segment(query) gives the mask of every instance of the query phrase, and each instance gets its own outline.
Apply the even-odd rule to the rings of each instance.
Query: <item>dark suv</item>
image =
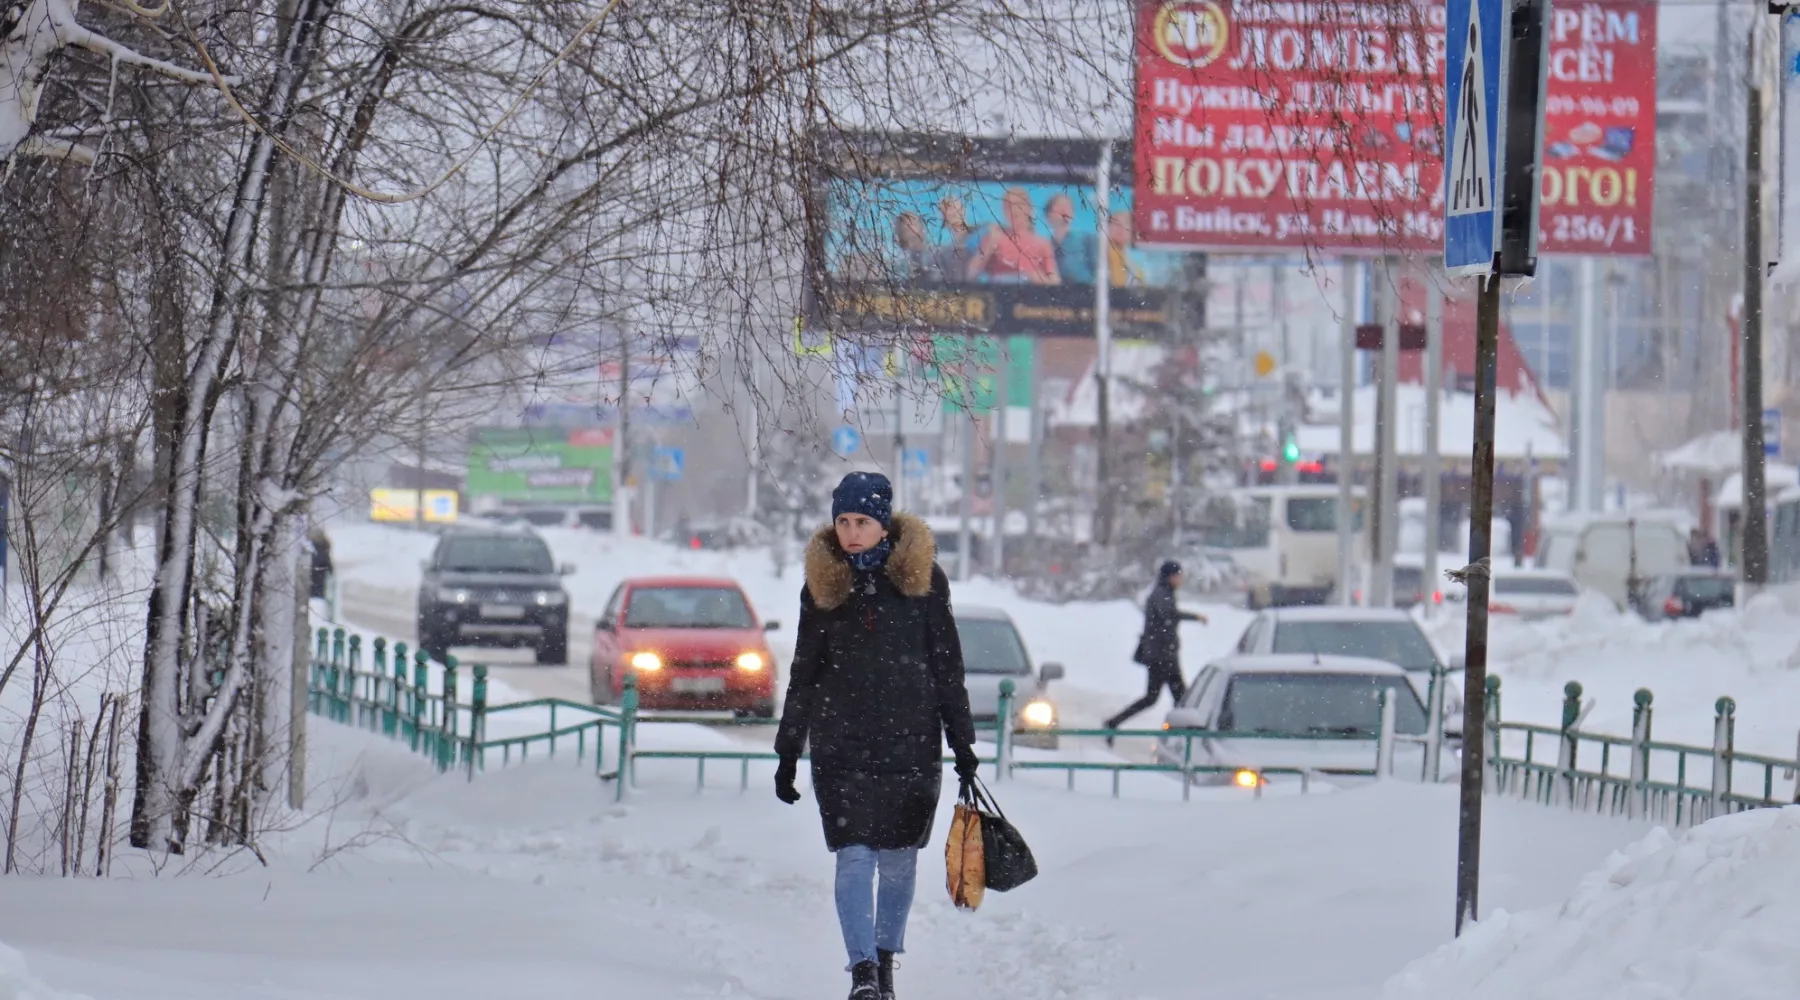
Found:
[[[1652,621],[1682,618],[1699,617],[1708,610],[1734,607],[1737,580],[1732,572],[1707,569],[1696,569],[1686,572],[1659,576],[1648,581],[1636,606],[1642,617]]]
[[[533,646],[539,664],[561,664],[567,661],[568,597],[559,577],[573,572],[573,566],[556,567],[544,539],[529,531],[492,528],[454,528],[442,534],[431,558],[425,562],[419,593],[417,632],[421,649],[441,660],[452,646]]]

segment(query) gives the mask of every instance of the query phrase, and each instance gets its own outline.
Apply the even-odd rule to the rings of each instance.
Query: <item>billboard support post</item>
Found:
[[[1357,291],[1359,264],[1355,258],[1344,257],[1342,268],[1343,293],[1340,348],[1341,360],[1339,415],[1339,455],[1338,572],[1340,602],[1347,605],[1356,603],[1355,588],[1351,584],[1355,562],[1354,520],[1350,514],[1354,507],[1355,435],[1355,409],[1357,369],[1356,328],[1358,324]]]
[[[1101,140],[1096,172],[1095,199],[1097,209],[1095,302],[1094,319],[1096,343],[1097,415],[1096,470],[1097,514],[1094,527],[1094,539],[1103,546],[1111,544],[1116,491],[1111,480],[1110,443],[1110,394],[1112,371],[1112,350],[1110,320],[1110,288],[1111,280],[1109,230],[1111,171],[1111,140]]]
[[[1444,294],[1435,281],[1428,281],[1426,289],[1426,356],[1424,376],[1426,396],[1425,424],[1422,454],[1426,516],[1425,525],[1425,546],[1421,597],[1428,616],[1435,617],[1438,610],[1434,596],[1442,590],[1439,574],[1438,553],[1441,548],[1441,416],[1443,368],[1443,324]],[[1434,779],[1437,772],[1438,760],[1434,755],[1430,760]]]
[[[1763,292],[1766,255],[1763,243],[1763,97],[1756,41],[1758,26],[1751,27],[1747,60],[1749,83],[1747,98],[1746,190],[1744,234],[1745,251],[1741,337],[1743,463],[1742,540],[1741,575],[1745,598],[1755,595],[1768,580],[1768,548],[1765,496],[1765,467],[1762,358]]]

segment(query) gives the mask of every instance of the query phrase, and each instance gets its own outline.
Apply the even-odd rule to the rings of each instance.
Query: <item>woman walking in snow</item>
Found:
[[[962,783],[972,783],[978,768],[960,644],[952,613],[947,577],[935,562],[935,540],[922,519],[892,512],[893,487],[879,474],[851,473],[833,493],[833,524],[818,531],[807,548],[796,651],[775,748],[780,757],[775,788],[781,801],[795,804],[798,760],[810,740],[813,784],[828,847],[836,856],[836,905],[852,974],[851,1000],[894,1000],[893,957],[901,952],[915,885],[917,851],[928,843],[941,789],[943,743],[948,739]]]

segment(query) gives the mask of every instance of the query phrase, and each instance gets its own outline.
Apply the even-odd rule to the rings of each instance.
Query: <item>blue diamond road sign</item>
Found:
[[[1445,269],[1454,274],[1490,274],[1500,235],[1501,175],[1498,167],[1502,154],[1499,121],[1504,111],[1500,79],[1503,66],[1503,11],[1508,0],[1447,0],[1445,193]]]
[[[903,456],[903,475],[909,479],[920,479],[926,477],[928,470],[928,459],[927,452],[923,449],[905,449]]]
[[[832,447],[835,453],[841,457],[848,458],[860,451],[862,446],[862,435],[855,427],[848,425],[841,425],[834,430],[832,437]]]
[[[685,452],[683,448],[658,446],[651,452],[649,472],[651,476],[659,481],[672,482],[682,480],[685,464]]]

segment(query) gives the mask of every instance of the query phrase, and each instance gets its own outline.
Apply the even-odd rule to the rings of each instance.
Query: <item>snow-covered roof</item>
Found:
[[[1670,451],[1657,453],[1654,457],[1657,467],[1667,471],[1690,472],[1704,475],[1720,475],[1742,468],[1743,437],[1734,431],[1718,431],[1699,436]]]
[[[1146,403],[1142,396],[1132,388],[1130,383],[1152,383],[1156,377],[1156,370],[1166,356],[1166,350],[1159,345],[1123,342],[1114,344],[1112,352],[1112,383],[1109,395],[1110,419],[1115,424],[1130,424],[1145,415]],[[1098,388],[1094,365],[1090,364],[1081,377],[1075,380],[1066,398],[1051,400],[1046,419],[1050,427],[1092,427],[1097,424]]]
[[[1547,460],[1565,458],[1569,452],[1554,415],[1534,394],[1516,394],[1501,390],[1496,399],[1496,456],[1502,459],[1521,459],[1529,456]],[[1474,437],[1473,395],[1445,391],[1440,407],[1438,453],[1445,458],[1466,458],[1472,454]],[[1396,389],[1396,450],[1403,457],[1424,455],[1427,446],[1425,424],[1427,396],[1424,386],[1403,383]],[[1360,386],[1355,393],[1355,452],[1360,455],[1373,454],[1376,386]],[[1339,450],[1339,426],[1332,424],[1297,427],[1296,439],[1303,454],[1333,454]]]
[[[1767,462],[1765,466],[1765,497],[1777,497],[1786,489],[1800,485],[1800,468],[1776,462]],[[1713,499],[1715,505],[1722,507],[1740,507],[1743,501],[1743,478],[1741,472],[1733,472],[1722,484]]]

